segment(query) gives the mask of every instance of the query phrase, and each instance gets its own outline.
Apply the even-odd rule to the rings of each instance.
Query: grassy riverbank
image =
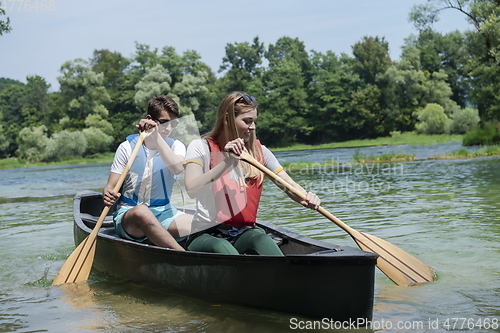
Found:
[[[413,161],[417,160],[414,154],[394,153],[389,153],[377,155],[370,155],[364,154],[356,150],[353,155],[353,160],[349,163],[343,164],[345,165],[392,162],[398,162]],[[436,156],[425,159],[428,160],[462,159],[481,157],[500,156],[500,146],[489,146],[487,147],[481,148],[475,151],[470,151],[466,149],[462,149],[448,153],[444,155]],[[321,168],[322,169],[334,168],[342,165],[342,164],[329,162],[325,163],[307,162],[302,162],[285,163],[282,164],[285,170],[289,171],[293,170]]]
[[[461,142],[463,137],[462,135],[418,135],[413,132],[407,132],[403,133],[395,133],[390,137],[383,137],[375,139],[359,140],[355,140],[317,145],[311,145],[299,144],[288,147],[270,149],[275,152],[280,151],[308,150],[313,149],[342,148],[350,148],[376,146],[399,145],[428,145],[444,143],[452,141],[456,141]]]
[[[390,137],[385,137],[369,140],[356,140],[319,145],[295,145],[290,147],[270,149],[275,152],[284,151],[336,148],[349,148],[392,145],[428,145],[444,143],[452,141],[462,142],[462,135],[418,135],[408,131],[408,133],[394,134]],[[99,154],[91,157],[81,158],[79,157],[57,162],[43,162],[29,163],[15,159],[17,158],[0,159],[0,169],[36,167],[59,165],[67,165],[97,163],[112,163],[114,152],[109,153]],[[410,161],[415,160],[415,156],[411,154],[397,153],[399,154],[366,155],[359,152],[354,152],[353,159],[353,163],[366,163],[389,162]],[[495,156],[500,155],[500,146],[490,146],[473,152],[463,149],[441,156],[432,157],[431,159],[440,159],[469,158],[485,156]],[[314,167],[318,167],[318,163],[299,162],[294,164],[293,168],[297,167],[301,168]]]
[[[487,147],[481,148],[473,152],[469,151],[466,149],[461,149],[442,156],[436,156],[429,159],[463,159],[479,157],[500,156],[500,146],[489,146]]]
[[[62,161],[54,162],[35,162],[31,163],[24,161],[20,161],[16,158],[0,159],[0,169],[24,168],[37,167],[49,166],[60,165],[75,165],[79,164],[102,163],[111,163],[114,156],[113,152],[98,154],[91,157],[78,157],[67,159]]]

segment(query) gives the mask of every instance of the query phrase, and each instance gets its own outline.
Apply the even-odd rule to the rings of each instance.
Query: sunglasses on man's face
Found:
[[[255,97],[250,95],[243,95],[235,102],[243,102],[247,104],[248,105],[256,104],[257,101]]]
[[[176,119],[172,120],[160,119],[152,118],[153,120],[157,122],[161,125],[166,125],[170,124],[171,128],[175,128],[178,124],[179,121]]]

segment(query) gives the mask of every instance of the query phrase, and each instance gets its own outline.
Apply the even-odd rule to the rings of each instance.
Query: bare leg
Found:
[[[185,237],[191,233],[191,230],[193,215],[188,214],[184,214],[179,216],[175,219],[174,220],[169,227],[168,230],[174,237]]]
[[[185,250],[176,241],[172,235],[161,224],[147,206],[143,205],[138,205],[127,211],[123,217],[122,224],[125,231],[131,236],[135,238],[147,237],[151,242],[158,246],[179,250]]]

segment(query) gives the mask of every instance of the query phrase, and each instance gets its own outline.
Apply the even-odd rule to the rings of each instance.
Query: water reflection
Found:
[[[71,307],[71,311],[79,312],[83,318],[79,320],[78,330],[94,330],[110,332],[167,332],[199,331],[210,332],[251,332],[264,331],[283,332],[288,330],[288,318],[280,314],[242,307],[220,304],[211,304],[190,298],[158,292],[121,281],[116,280],[95,272],[92,276],[94,280],[89,284],[63,285],[53,288],[64,293],[57,297]]]

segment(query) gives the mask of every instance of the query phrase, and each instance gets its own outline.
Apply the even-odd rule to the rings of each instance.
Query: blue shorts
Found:
[[[182,212],[177,210],[175,206],[170,204],[170,203],[164,206],[148,207],[154,215],[167,231],[172,222],[179,216],[184,214],[186,214]],[[139,242],[143,242],[147,240],[147,237],[139,238],[135,238],[126,233],[122,225],[122,219],[124,215],[129,209],[134,208],[131,206],[123,207],[113,212],[113,219],[115,227],[116,232],[119,237],[130,240]],[[185,237],[180,238],[175,238],[176,241],[182,241]]]

